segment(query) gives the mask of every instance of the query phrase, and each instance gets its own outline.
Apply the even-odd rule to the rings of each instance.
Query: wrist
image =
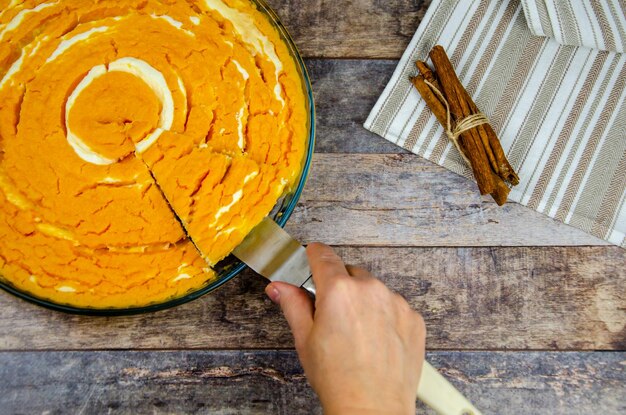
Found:
[[[334,388],[317,388],[313,385],[320,399],[324,415],[376,415],[380,414],[399,415],[414,415],[416,410],[416,397],[405,390],[401,385],[391,388],[380,388],[384,385],[391,386],[386,382],[376,385],[365,382],[355,384],[344,378],[335,384]]]
[[[403,404],[399,402],[387,402],[389,403],[380,402],[376,404],[370,404],[370,405],[358,403],[349,404],[343,403],[326,403],[322,402],[323,411],[324,415],[379,415],[383,414],[388,415],[414,415],[416,410],[415,402],[408,404]]]

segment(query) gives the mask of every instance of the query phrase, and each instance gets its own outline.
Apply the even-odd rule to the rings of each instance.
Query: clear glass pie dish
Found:
[[[294,211],[306,181],[309,171],[314,149],[315,135],[315,111],[311,83],[304,63],[292,39],[278,17],[264,0],[250,0],[268,20],[276,30],[287,47],[296,66],[304,94],[307,117],[306,116],[307,129],[304,156],[302,161],[298,178],[287,192],[279,199],[270,215],[280,226],[284,226]],[[157,311],[183,304],[198,298],[218,288],[232,279],[243,271],[247,266],[232,256],[229,256],[218,264],[215,268],[217,275],[202,285],[180,296],[144,306],[127,308],[99,308],[77,307],[58,303],[38,297],[17,288],[0,276],[0,288],[30,302],[59,311],[77,314],[110,316],[115,315],[125,315]]]

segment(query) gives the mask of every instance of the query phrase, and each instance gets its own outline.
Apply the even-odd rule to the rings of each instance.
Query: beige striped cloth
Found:
[[[528,25],[532,33],[537,36],[551,37],[561,44],[566,45],[581,46],[608,51],[625,52],[626,48],[626,0],[551,0],[523,0],[523,8]]]
[[[512,165],[519,174],[521,181],[510,193],[509,200],[517,202],[620,246],[626,246],[626,54],[594,48],[623,49],[625,43],[624,18],[626,7],[623,0],[602,0],[585,2],[595,5],[582,7],[586,19],[598,21],[593,30],[583,21],[577,21],[577,8],[564,10],[562,0],[464,0],[434,0],[386,88],[365,123],[365,127],[402,147],[469,178],[473,175],[448,140],[442,128],[409,81],[409,77],[416,74],[414,60],[426,60],[431,47],[439,43],[446,49],[461,81],[490,120]],[[618,12],[621,16],[610,24],[607,19]]]

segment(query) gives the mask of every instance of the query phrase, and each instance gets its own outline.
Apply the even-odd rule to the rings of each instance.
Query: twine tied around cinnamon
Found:
[[[424,83],[428,85],[446,107],[446,115],[447,125],[445,128],[445,132],[450,141],[452,142],[459,152],[461,156],[468,166],[471,167],[471,163],[463,151],[458,141],[458,137],[463,133],[471,129],[484,124],[489,124],[489,120],[484,113],[480,112],[468,116],[456,122],[455,127],[452,129],[452,120],[450,107],[448,102],[442,93],[437,87],[424,78]]]

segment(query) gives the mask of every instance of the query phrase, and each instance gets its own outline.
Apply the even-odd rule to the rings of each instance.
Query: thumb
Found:
[[[305,291],[300,288],[290,284],[279,282],[273,282],[268,285],[265,290],[267,294],[274,302],[279,304],[293,334],[296,345],[303,344],[311,329],[313,324],[314,305],[312,300]]]

